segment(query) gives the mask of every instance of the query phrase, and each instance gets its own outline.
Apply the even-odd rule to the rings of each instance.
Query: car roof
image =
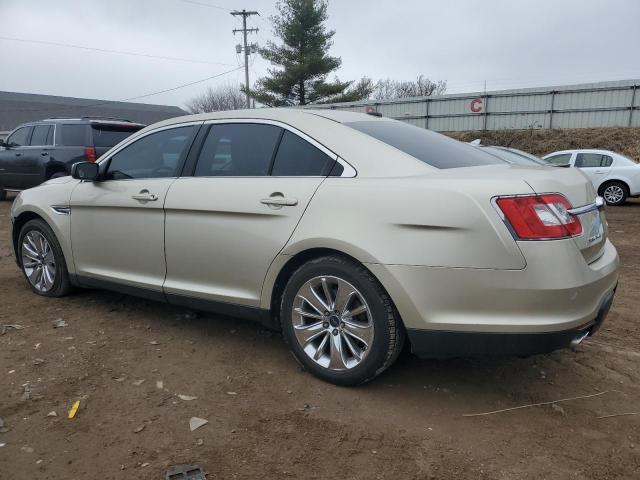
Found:
[[[605,153],[611,155],[618,155],[617,153],[610,150],[602,149],[566,149],[568,150],[555,151],[550,153],[544,156],[558,155],[557,154],[580,153]]]
[[[361,113],[341,111],[326,109],[279,108],[260,108],[256,109],[247,109],[212,112],[175,117],[159,122],[152,126],[157,127],[192,121],[196,121],[244,119],[261,119],[279,121],[286,123],[289,121],[300,121],[311,116],[321,117],[341,123],[360,121],[393,121],[392,119],[384,118]]]

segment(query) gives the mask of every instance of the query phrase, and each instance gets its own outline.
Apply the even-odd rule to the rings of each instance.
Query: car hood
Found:
[[[62,177],[55,178],[48,180],[39,186],[48,185],[65,184],[73,181],[77,183],[79,181],[74,179],[70,176],[65,176],[63,177]]]

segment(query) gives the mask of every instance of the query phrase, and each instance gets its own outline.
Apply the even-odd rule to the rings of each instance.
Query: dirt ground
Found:
[[[45,299],[32,294],[12,258],[9,245],[9,201],[0,203],[0,324],[20,324],[26,329],[9,329],[0,338],[0,414],[8,431],[0,434],[0,479],[161,479],[169,465],[192,462],[202,466],[213,479],[329,478],[346,479],[640,479],[640,416],[598,417],[640,411],[640,201],[607,210],[611,234],[622,258],[620,286],[612,311],[599,334],[585,341],[576,353],[568,350],[530,358],[496,358],[425,361],[408,355],[372,384],[357,388],[341,388],[323,383],[299,369],[280,337],[255,324],[225,317],[203,315],[192,319],[187,311],[104,291],[83,291],[61,299]],[[477,417],[463,417],[467,414],[598,393],[602,394],[583,399]],[[209,423],[193,432],[188,429],[191,416],[207,419]],[[74,420],[66,417],[75,400],[82,402]],[[55,320],[61,319],[68,325],[53,329]],[[186,401],[176,395],[196,396]]]

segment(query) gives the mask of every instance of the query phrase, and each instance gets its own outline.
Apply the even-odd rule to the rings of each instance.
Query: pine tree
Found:
[[[327,31],[323,23],[327,20],[327,0],[280,0],[277,6],[280,15],[271,17],[275,35],[282,40],[282,45],[277,45],[271,41],[267,43],[267,47],[260,50],[260,55],[279,68],[269,68],[269,76],[259,79],[251,92],[252,96],[259,102],[269,106],[280,106],[301,105],[330,102],[335,98],[341,98],[353,82],[340,82],[337,78],[332,82],[327,82],[327,76],[341,66],[341,58],[328,55],[328,51],[332,44],[333,30]]]

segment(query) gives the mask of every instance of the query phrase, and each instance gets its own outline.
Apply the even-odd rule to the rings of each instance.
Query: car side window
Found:
[[[215,176],[268,176],[274,151],[282,132],[282,128],[272,125],[244,123],[229,124],[213,124],[210,128],[199,155],[195,170],[194,176],[204,177]]]
[[[564,154],[560,154],[549,157],[544,160],[554,165],[568,165],[570,162],[572,154],[570,153],[566,153]]]
[[[22,127],[17,130],[11,135],[7,138],[6,143],[13,146],[24,146],[28,145],[29,138],[32,128],[31,126],[25,126],[27,127]]]
[[[83,124],[63,124],[61,127],[61,132],[58,139],[61,146],[89,146],[88,135],[89,131],[87,125]]]
[[[285,130],[274,161],[272,176],[325,176],[329,175],[335,160],[305,140],[294,134]]]
[[[612,164],[612,158],[606,155],[591,153],[578,153],[576,159],[575,166],[582,168],[588,168],[607,167]]]
[[[33,146],[45,146],[49,144],[47,142],[50,135],[50,131],[53,127],[50,125],[35,125],[31,138],[30,145]]]
[[[196,126],[185,126],[163,130],[147,135],[133,142],[112,156],[105,177],[108,180],[174,177],[178,175],[178,171],[194,136]]]

